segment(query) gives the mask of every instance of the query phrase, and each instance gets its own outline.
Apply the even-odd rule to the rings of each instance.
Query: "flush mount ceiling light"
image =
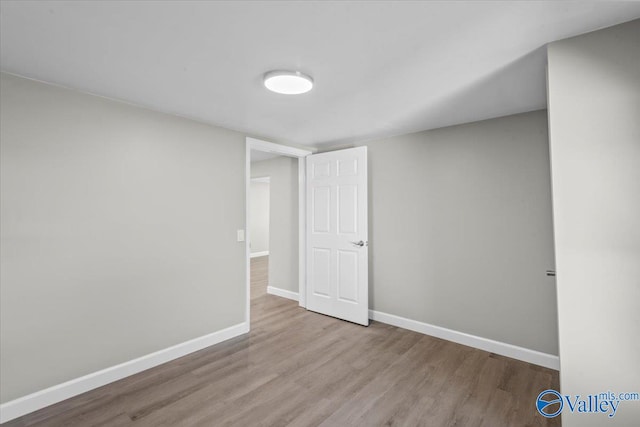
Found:
[[[297,71],[271,71],[264,74],[264,84],[266,88],[274,92],[282,94],[301,94],[310,91],[313,87],[313,79],[309,76]]]

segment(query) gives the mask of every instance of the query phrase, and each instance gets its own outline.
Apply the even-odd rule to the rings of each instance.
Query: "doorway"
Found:
[[[252,303],[257,299],[266,294],[269,282],[269,256],[271,228],[270,225],[270,205],[271,193],[270,176],[269,176],[251,177],[250,188],[250,220],[247,226],[251,237],[249,242],[250,252],[250,276],[251,286],[250,295]],[[260,161],[259,166],[263,166],[263,161],[268,166],[271,161],[266,159],[264,160],[259,160],[253,151],[252,156],[252,176],[256,174],[255,168],[256,162]]]
[[[246,310],[245,319],[249,325],[251,320],[252,288],[251,278],[252,272],[252,261],[254,261],[254,273],[259,276],[257,285],[264,287],[272,294],[298,300],[300,306],[305,307],[305,280],[306,275],[305,252],[305,225],[306,221],[305,210],[305,158],[313,152],[250,138],[246,138],[246,145],[246,297]],[[268,248],[265,250],[264,235],[252,236],[251,223],[255,219],[251,218],[252,206],[260,201],[252,199],[252,184],[269,184],[269,235],[276,224],[280,222],[279,230],[286,230],[287,222],[290,228],[295,227],[295,232],[281,240],[270,234]],[[272,215],[275,210],[271,203],[281,204],[286,194],[274,194],[274,180],[281,181],[286,177],[293,182],[296,194],[291,197],[285,212]],[[269,269],[268,265],[275,249],[277,258],[273,262],[278,262],[279,266]],[[282,163],[279,167],[271,171],[264,168],[271,158],[273,164]],[[263,162],[252,163],[252,154],[255,161],[257,154]],[[296,264],[287,271],[286,264]],[[269,279],[269,270],[276,273]],[[284,177],[275,177],[276,173],[281,173]],[[283,186],[280,182],[278,190]],[[259,166],[264,169],[258,171]]]

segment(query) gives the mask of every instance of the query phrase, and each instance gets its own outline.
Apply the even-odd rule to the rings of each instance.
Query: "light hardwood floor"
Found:
[[[296,302],[267,294],[267,257],[252,259],[251,332],[247,334],[76,397],[10,422],[10,426],[330,426],[559,426],[560,419],[546,419],[537,414],[534,404],[539,391],[558,387],[558,373],[551,370],[376,322],[367,328],[307,311],[298,307]]]

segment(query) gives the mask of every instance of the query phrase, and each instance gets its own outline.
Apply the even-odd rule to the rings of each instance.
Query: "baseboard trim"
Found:
[[[261,251],[263,252],[258,252],[252,253],[250,254],[250,258],[254,258],[258,257],[267,256],[269,255],[269,251]]]
[[[194,352],[249,332],[249,324],[244,322],[207,335],[190,340],[170,347],[90,374],[59,384],[0,405],[0,423],[6,422],[51,405],[88,391],[162,364]]]
[[[369,318],[373,320],[443,339],[515,359],[556,370],[559,370],[560,365],[558,356],[553,355],[477,336],[397,316],[373,310],[369,310]]]
[[[289,299],[296,301],[299,301],[299,293],[271,286],[267,286],[267,293],[270,294]]]

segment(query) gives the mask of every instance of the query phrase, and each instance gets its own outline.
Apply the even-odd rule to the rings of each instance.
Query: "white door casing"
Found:
[[[363,325],[368,325],[368,264],[367,147],[358,147],[307,156],[306,180],[307,190],[307,309]]]

